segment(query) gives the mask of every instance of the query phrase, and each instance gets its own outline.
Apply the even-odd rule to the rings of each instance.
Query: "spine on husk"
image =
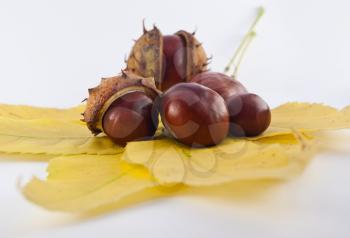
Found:
[[[127,71],[123,71],[120,75],[108,78],[103,78],[99,86],[88,89],[89,95],[86,101],[86,111],[81,115],[85,118],[81,120],[87,124],[87,126],[94,135],[98,135],[99,133],[103,132],[102,123],[103,116],[106,111],[113,102],[124,95],[131,92],[140,91],[145,93],[149,97],[153,100],[160,94],[159,90],[155,86],[154,80],[152,77],[146,78],[137,75],[131,72]]]
[[[162,77],[164,74],[163,36],[159,29],[155,25],[152,30],[148,30],[143,26],[143,35],[138,39],[136,41],[126,62],[127,65],[126,70],[127,70],[144,77],[154,77],[157,88],[162,90]],[[186,69],[184,81],[190,81],[193,76],[202,72],[207,71],[208,62],[211,58],[208,58],[202,45],[195,37],[195,33],[191,33],[181,30],[174,34],[177,35],[183,40],[186,51]]]

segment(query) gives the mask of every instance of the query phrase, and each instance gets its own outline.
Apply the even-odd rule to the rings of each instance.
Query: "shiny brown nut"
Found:
[[[124,95],[113,102],[104,114],[102,127],[105,134],[117,144],[124,145],[128,142],[152,137],[155,133],[158,123],[158,113],[153,108],[153,101],[143,92],[131,92]]]
[[[183,40],[180,36],[176,35],[167,35],[163,37],[163,68],[162,83],[161,88],[165,91],[172,86],[178,83],[186,81],[186,51],[185,44]]]
[[[230,134],[234,136],[240,137],[249,136],[247,137],[255,136],[259,135],[267,129],[270,124],[271,120],[271,114],[270,109],[268,105],[262,98],[255,94],[247,93],[248,94],[237,95],[232,97],[227,101],[227,105],[230,115]]]
[[[194,83],[180,83],[167,90],[162,96],[160,104],[160,111],[162,122],[171,135],[179,141],[189,146],[196,147],[210,146],[218,144],[227,136],[229,128],[229,117],[227,108],[222,97],[214,91],[204,86]]]
[[[224,98],[225,102],[226,101],[231,97],[235,95],[240,94],[246,93],[248,92],[246,88],[238,81],[222,73],[208,71],[198,74],[191,79],[191,82],[194,82],[205,86],[215,91]]]
[[[158,122],[158,113],[155,109],[153,101],[158,97],[159,92],[156,88],[152,78],[144,78],[123,70],[121,75],[102,80],[100,85],[94,88],[90,89],[85,112],[83,113],[86,124],[93,134],[97,135],[103,132],[112,140],[117,144],[124,145],[130,141],[138,140],[153,136],[157,128]]]

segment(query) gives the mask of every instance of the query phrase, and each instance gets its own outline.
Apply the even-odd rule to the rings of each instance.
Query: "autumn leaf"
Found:
[[[311,103],[286,103],[272,110],[272,120],[269,128],[261,135],[252,139],[252,140],[274,136],[292,134],[294,129],[304,133],[326,130],[345,129],[350,127],[350,106],[342,110],[338,110],[335,108],[321,104]]]
[[[39,107],[20,106],[0,105],[1,112],[0,121],[0,153],[35,154],[60,155],[87,154],[114,154],[122,152],[123,149],[111,143],[105,136],[93,137],[86,127],[85,123],[79,121],[83,105],[68,109],[38,108]],[[314,131],[328,129],[338,129],[350,126],[350,113],[347,113],[348,109],[340,111],[330,107],[319,104],[295,103],[288,103],[272,110],[272,123],[268,130],[260,136],[248,139],[253,140],[261,140],[265,138],[284,135],[293,137],[293,130],[304,132]],[[162,128],[161,123],[156,135],[161,135]]]
[[[158,140],[141,142],[132,142],[128,144],[122,158],[130,163],[141,165],[145,166],[162,185],[182,183],[192,186],[204,186],[213,185],[240,180],[244,180],[270,178],[280,179],[287,178],[301,172],[310,155],[311,148],[305,148],[299,143],[293,140],[289,144],[267,143],[262,143],[239,139],[227,139],[221,144],[215,147],[209,148],[190,148],[180,144],[170,139],[162,139]],[[312,143],[308,141],[308,147]]]
[[[82,122],[76,121],[42,119],[28,120],[21,120],[9,118],[0,118],[0,153],[17,153],[20,157],[20,154],[37,154],[60,155],[89,154],[114,154],[121,153],[124,149],[114,144],[105,136],[94,137]]]
[[[350,115],[346,114],[346,109],[338,110],[332,107],[321,104],[309,103],[288,103],[280,106],[272,110],[272,121],[271,126],[278,128],[291,128],[298,129],[304,131],[314,131],[336,129],[342,129],[350,127]]]
[[[82,117],[80,112],[84,111],[85,104],[66,109],[46,108],[28,106],[0,104],[0,153],[7,154],[3,157],[13,157],[14,154],[16,158],[36,158],[29,154],[36,154],[39,160],[42,155],[46,158],[59,155],[90,154],[115,154],[120,153],[124,150],[120,147],[115,145],[105,136],[94,137],[83,122],[79,121]]]
[[[49,163],[47,180],[33,178],[23,189],[23,193],[27,199],[47,209],[71,212],[85,212],[120,202],[124,198],[151,188],[155,188],[170,184],[179,183],[192,186],[209,186],[241,180],[253,180],[266,178],[283,179],[299,173],[307,160],[305,151],[301,151],[299,145],[294,140],[293,145],[284,146],[274,145],[264,146],[260,143],[230,139],[224,142],[221,146],[213,148],[196,149],[192,150],[167,139],[153,141],[141,142],[133,142],[128,144],[125,155],[86,155],[66,156],[52,159]],[[145,165],[146,169],[137,165],[129,165],[130,162]],[[135,161],[130,161],[130,156],[134,157]],[[120,157],[125,156],[123,161]]]
[[[141,167],[137,166],[131,166],[120,160],[120,155],[105,155],[101,156],[83,155],[77,156],[69,156],[57,158],[50,160],[48,168],[48,175],[46,180],[41,180],[37,178],[33,178],[22,190],[25,197],[30,201],[50,210],[57,210],[71,212],[82,212],[87,211],[115,203],[128,196],[155,186],[151,177],[147,171]]]
[[[141,200],[145,199],[138,193],[154,188],[161,190],[164,186],[180,184],[198,187],[218,185],[235,181],[240,181],[264,179],[285,179],[298,174],[302,171],[310,156],[308,148],[303,148],[298,140],[290,140],[288,144],[258,143],[245,140],[228,139],[219,146],[211,148],[191,149],[168,139],[129,143],[124,154],[114,155],[86,155],[66,156],[52,159],[49,163],[47,180],[33,178],[23,189],[23,193],[27,199],[47,209],[81,213],[116,204],[129,199],[134,195],[141,196]]]
[[[82,118],[81,114],[85,108],[85,104],[81,104],[77,106],[71,108],[65,109],[49,108],[29,106],[19,105],[0,104],[0,118],[23,119],[21,120],[42,119],[65,120],[78,120]]]
[[[350,117],[350,105],[344,108],[342,109],[344,110],[342,110],[346,117]]]
[[[272,136],[267,133],[255,140],[227,138],[223,143],[214,147],[206,148],[190,148],[162,135],[155,140],[132,142],[128,143],[123,153],[115,155],[84,155],[66,156],[52,159],[49,164],[47,180],[41,180],[34,177],[23,189],[24,195],[31,201],[48,209],[73,212],[84,212],[119,203],[149,189],[162,188],[182,184],[193,187],[202,187],[219,185],[239,181],[271,179],[278,180],[288,179],[301,173],[315,152],[314,139],[318,137],[312,134],[312,131],[331,129],[338,129],[348,127],[348,108],[341,111],[321,105],[313,104],[286,104],[273,111],[273,116],[276,120],[272,124],[276,130],[276,134]],[[57,134],[53,128],[49,133],[44,128],[40,133],[41,123],[52,123],[52,119],[48,121],[33,120],[28,122],[36,123],[39,134],[53,136]],[[61,131],[61,136],[68,135],[72,136],[76,133],[71,124]],[[317,127],[308,121],[313,119]],[[290,122],[288,118],[292,118],[295,123]],[[296,112],[295,116],[291,115],[292,112]],[[313,112],[308,113],[304,110]]]

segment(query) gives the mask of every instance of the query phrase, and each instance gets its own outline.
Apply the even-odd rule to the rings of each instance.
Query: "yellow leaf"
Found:
[[[286,103],[272,110],[272,119],[270,127],[261,135],[254,138],[250,138],[250,140],[255,140],[263,138],[284,135],[293,134],[293,129],[304,133],[325,130],[350,128],[350,106],[342,110],[338,110],[332,107],[321,104],[309,103]]]
[[[129,143],[125,154],[96,156],[90,155],[84,155],[66,156],[52,159],[47,170],[49,176],[44,180],[34,178],[24,186],[22,191],[25,197],[30,201],[47,209],[71,212],[87,213],[91,215],[98,214],[135,203],[164,195],[164,190],[173,193],[183,186],[164,187],[164,185],[175,185],[181,183],[186,185],[198,187],[209,186],[238,181],[265,179],[284,179],[301,172],[307,160],[306,153],[302,153],[299,142],[291,140],[289,144],[282,146],[275,144],[264,146],[260,143],[243,140],[228,139],[221,145],[213,148],[193,149],[180,145],[169,139]],[[137,165],[132,165],[128,162],[145,165],[145,168]],[[146,161],[145,156],[150,157]]]
[[[350,105],[346,107],[342,109],[342,110],[346,116],[346,117],[350,117]]]
[[[332,107],[321,104],[301,103],[288,103],[275,108],[272,112],[272,119],[271,126],[278,128],[291,128],[308,131],[315,131],[333,129],[342,129],[350,127],[350,115],[348,115],[342,110],[338,110]]]
[[[71,108],[65,109],[50,108],[38,107],[18,105],[0,104],[0,117],[4,118],[21,119],[27,120],[34,119],[43,119],[66,120],[78,120],[82,118],[81,114],[85,109],[85,105],[83,104]]]
[[[0,162],[8,162],[13,161],[11,162],[18,161],[24,161],[22,160],[29,161],[47,161],[53,158],[57,157],[57,155],[43,154],[32,154],[14,153],[6,153],[0,152]]]
[[[287,104],[274,110],[273,117],[272,129],[255,141],[229,138],[219,145],[211,148],[190,148],[159,135],[157,140],[134,142],[128,143],[123,154],[94,156],[90,155],[79,155],[56,158],[51,160],[48,169],[48,176],[46,180],[34,178],[23,188],[23,194],[31,201],[48,209],[75,212],[83,212],[103,208],[123,201],[133,201],[132,196],[137,197],[144,191],[180,184],[197,187],[211,186],[240,181],[270,179],[286,179],[301,173],[312,155],[313,136],[310,131],[348,127],[349,108],[339,111],[330,107],[314,104]],[[8,133],[14,130],[10,125],[21,128],[18,133],[30,137],[34,135],[33,144],[37,143],[39,137],[45,140],[59,136],[64,139],[73,138],[78,134],[86,137],[87,130],[75,126],[82,124],[61,120],[18,120],[6,118],[0,120],[0,131]],[[95,146],[94,151],[98,150],[99,146]],[[290,123],[289,118],[296,123]]]
[[[124,149],[115,145],[106,137],[94,137],[83,123],[79,121],[55,120],[44,119],[26,120],[22,120],[7,118],[0,118],[0,153],[40,154],[61,155],[86,154],[112,154],[121,153]]]
[[[221,144],[215,147],[198,149],[190,148],[175,142],[169,139],[163,139],[154,141],[134,142],[128,143],[122,158],[130,163],[144,165],[158,181],[161,185],[182,183],[192,186],[202,186],[215,185],[240,180],[263,179],[280,179],[287,178],[301,172],[306,162],[309,157],[308,148],[303,148],[299,143],[294,140],[289,143],[263,143],[240,139],[227,139]]]
[[[20,106],[0,105],[0,153],[41,154],[57,155],[76,154],[113,154],[121,152],[122,148],[115,146],[105,137],[100,137],[94,138],[86,128],[85,124],[79,121],[80,113],[83,109],[84,105],[82,105],[69,109],[38,108],[36,107]],[[260,136],[253,138],[249,138],[249,140],[258,140],[263,141],[264,138],[284,136],[293,137],[293,131],[296,130],[304,134],[311,131],[346,128],[350,126],[350,111],[349,107],[339,111],[333,108],[319,104],[297,103],[288,103],[278,107],[272,111],[272,123],[268,130]],[[156,136],[160,136],[162,129],[160,124]]]
[[[63,157],[52,159],[49,164],[48,171],[48,176],[46,180],[41,180],[37,178],[33,178],[23,189],[23,193],[27,199],[39,205],[48,209],[72,212],[82,212],[100,208],[115,203],[128,196],[155,186],[148,171],[138,166],[132,166],[120,160],[120,155],[107,155],[101,156],[82,155],[78,156]]]

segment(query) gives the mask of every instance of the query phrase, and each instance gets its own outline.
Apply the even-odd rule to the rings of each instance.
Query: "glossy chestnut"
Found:
[[[88,90],[89,96],[87,99],[85,110],[83,114],[84,118],[83,120],[89,129],[95,136],[103,132],[115,143],[123,146],[130,141],[139,140],[150,137],[154,135],[158,125],[158,113],[155,106],[155,101],[158,97],[160,93],[156,88],[153,78],[144,78],[132,73],[128,71],[122,71],[120,75],[102,79],[99,85]]]
[[[153,108],[153,100],[147,96],[142,92],[131,92],[119,98],[110,105],[103,117],[102,125],[104,133],[115,143],[124,146],[127,142],[144,139],[153,136],[157,128],[158,122],[157,112]]]
[[[172,87],[164,93],[160,101],[160,113],[163,124],[170,134],[179,141],[187,145],[194,147],[199,147],[210,146],[218,144],[227,136],[229,128],[229,116],[227,108],[222,97],[214,91],[204,86],[194,83],[179,83]]]
[[[236,95],[232,97],[226,102],[230,115],[230,134],[234,136],[241,137],[247,136],[249,137],[256,136],[260,134],[266,130],[270,124],[271,120],[271,114],[270,109],[268,105],[262,98],[255,94],[247,93],[246,94]]]
[[[185,82],[186,74],[186,51],[185,44],[183,40],[180,36],[176,35],[167,35],[163,37],[163,55],[164,53],[163,62],[162,90],[165,91],[172,86],[176,84],[181,82]]]
[[[224,98],[225,102],[226,101],[231,97],[235,95],[246,93],[248,92],[246,88],[238,81],[232,78],[227,75],[222,73],[209,71],[198,74],[192,78],[191,82],[194,82],[205,86],[215,91]]]

